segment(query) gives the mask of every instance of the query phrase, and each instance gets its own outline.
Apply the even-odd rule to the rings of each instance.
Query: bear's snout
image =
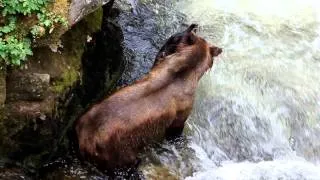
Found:
[[[213,46],[211,47],[210,48],[210,52],[213,57],[217,56],[222,53],[222,48],[217,47]]]
[[[216,56],[222,53],[222,48],[216,48],[215,55]]]

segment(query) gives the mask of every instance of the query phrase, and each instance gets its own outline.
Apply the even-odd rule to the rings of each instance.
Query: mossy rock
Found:
[[[82,55],[84,51],[88,36],[92,33],[100,29],[102,20],[102,8],[89,15],[68,31],[61,37],[61,46],[58,47],[54,53],[50,47],[36,47],[33,55],[21,69],[10,69],[6,72],[0,71],[0,99],[1,101],[1,93],[5,92],[6,88],[1,89],[2,86],[5,87],[5,76],[13,77],[15,82],[19,90],[15,92],[14,98],[8,99],[2,109],[0,106],[0,159],[8,159],[25,167],[37,168],[48,159],[56,143],[58,138],[68,122],[63,122],[61,116],[65,114],[66,108],[58,108],[67,106],[71,89],[79,82],[82,71],[81,63]],[[46,78],[46,84],[38,90],[40,98],[22,96],[18,93],[24,89],[18,86],[24,84],[25,79],[30,79],[29,75],[36,74],[45,75],[50,78],[48,83]],[[33,79],[34,85],[38,86],[40,81]],[[13,79],[7,78],[10,84]]]
[[[20,100],[35,101],[40,100],[44,100],[47,94],[47,92],[49,85],[50,80],[50,76],[49,74],[29,73],[23,73],[25,74],[18,73],[14,73],[7,77],[7,79],[8,83],[6,84],[7,90],[6,100],[7,102]]]

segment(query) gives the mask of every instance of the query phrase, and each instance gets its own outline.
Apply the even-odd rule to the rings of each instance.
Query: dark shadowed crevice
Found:
[[[117,81],[122,73],[124,69],[125,62],[123,56],[123,46],[122,48],[123,36],[122,31],[115,18],[119,14],[115,9],[109,10],[107,5],[104,9],[104,16],[101,31],[93,34],[92,39],[87,45],[87,49],[83,56],[82,60],[83,68],[83,91],[82,105],[87,106],[87,104],[98,101],[103,98],[107,93],[115,87]]]

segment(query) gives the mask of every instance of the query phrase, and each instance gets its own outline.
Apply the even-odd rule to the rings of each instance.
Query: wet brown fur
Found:
[[[213,57],[221,53],[221,49],[210,45],[206,41],[199,37],[193,32],[190,32],[185,35],[185,39],[178,43],[175,52],[167,56],[158,57],[159,63],[154,66],[149,74],[129,86],[123,88],[93,107],[77,121],[76,128],[80,152],[88,159],[96,163],[101,167],[107,169],[121,167],[132,164],[137,160],[137,156],[147,144],[163,139],[166,135],[182,131],[184,124],[190,113],[193,105],[195,91],[199,80],[202,76],[213,65]],[[187,44],[187,38],[191,38],[192,42]]]

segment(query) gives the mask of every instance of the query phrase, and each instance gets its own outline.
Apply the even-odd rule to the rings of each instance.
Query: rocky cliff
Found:
[[[0,167],[7,163],[29,167],[36,168],[40,166],[50,157],[53,151],[62,139],[63,134],[69,123],[67,118],[68,108],[73,97],[75,89],[80,86],[83,73],[82,59],[83,54],[86,50],[86,43],[90,41],[93,34],[100,31],[103,15],[102,5],[109,2],[97,0],[88,2],[84,0],[74,0],[69,3],[63,0],[59,0],[50,5],[56,11],[60,11],[68,19],[69,27],[68,29],[63,28],[43,37],[36,43],[34,43],[33,54],[20,68],[1,65],[0,73]]]

